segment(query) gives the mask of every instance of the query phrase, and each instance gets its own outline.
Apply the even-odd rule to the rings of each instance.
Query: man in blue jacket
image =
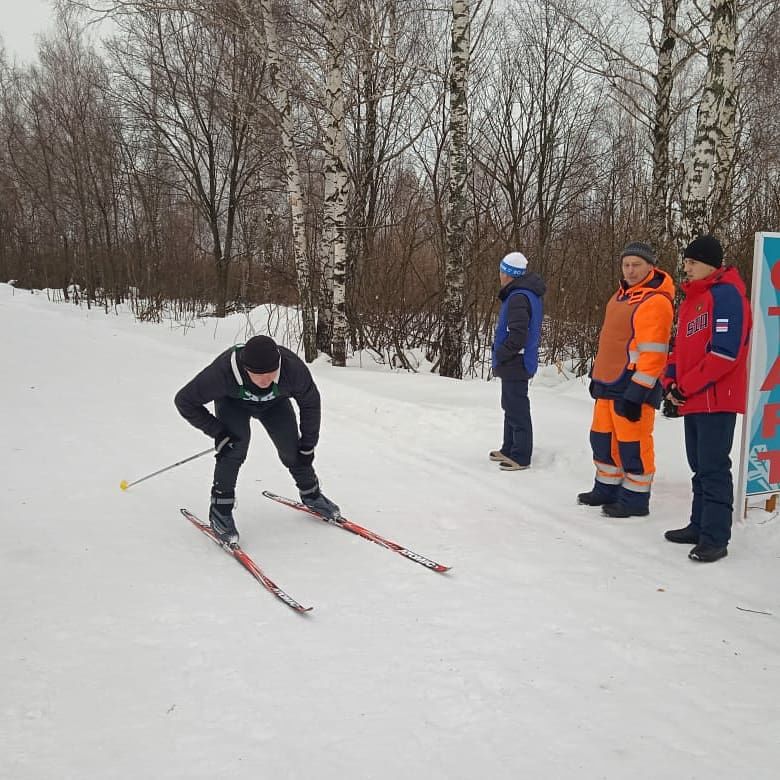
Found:
[[[281,461],[289,470],[299,490],[302,502],[326,518],[339,516],[339,508],[322,493],[313,467],[314,453],[319,437],[321,413],[320,395],[308,367],[294,352],[277,344],[267,336],[253,336],[246,344],[232,347],[222,353],[177,393],[174,402],[179,412],[189,423],[214,439],[216,456],[209,516],[211,527],[222,540],[230,544],[238,544],[238,535],[233,516],[237,476],[249,449],[251,417],[259,420],[274,443]],[[300,412],[300,430],[291,401],[295,401]],[[214,401],[214,415],[205,407]]]
[[[502,380],[501,405],[504,412],[503,444],[500,449],[489,452],[490,460],[498,462],[501,470],[508,471],[524,470],[530,466],[533,446],[533,436],[528,387],[529,380],[536,373],[543,312],[542,298],[546,289],[545,283],[537,273],[527,271],[528,260],[521,252],[513,251],[502,258],[499,268],[500,291],[498,295],[501,305],[494,339],[492,364],[494,376]]]

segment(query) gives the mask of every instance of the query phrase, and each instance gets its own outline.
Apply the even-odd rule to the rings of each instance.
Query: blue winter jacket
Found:
[[[537,273],[528,272],[522,276],[516,278],[501,288],[498,295],[501,305],[494,338],[492,363],[494,376],[502,379],[517,380],[528,380],[536,373],[543,314],[543,305],[542,298],[546,290],[546,284]]]

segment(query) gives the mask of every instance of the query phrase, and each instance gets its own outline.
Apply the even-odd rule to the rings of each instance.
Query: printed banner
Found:
[[[747,406],[742,432],[741,467],[736,506],[742,508],[746,498],[753,496],[780,493],[780,233],[757,233],[755,243],[751,302],[754,321],[750,352],[750,367]]]

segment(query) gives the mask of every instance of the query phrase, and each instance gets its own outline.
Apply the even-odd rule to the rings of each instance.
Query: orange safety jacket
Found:
[[[657,408],[660,404],[663,390],[659,379],[663,373],[666,362],[673,319],[674,284],[670,275],[661,269],[653,268],[642,281],[629,288],[624,279],[607,304],[604,322],[600,333],[598,351],[592,368],[590,392],[593,398],[624,399],[637,403],[647,403]]]

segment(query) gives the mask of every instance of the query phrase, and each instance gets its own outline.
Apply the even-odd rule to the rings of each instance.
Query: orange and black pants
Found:
[[[637,422],[633,422],[616,413],[613,399],[600,398],[595,401],[590,437],[594,464],[596,468],[595,489],[612,500],[624,503],[633,508],[647,508],[655,469],[653,435],[655,410],[650,404],[643,404],[641,416]]]

